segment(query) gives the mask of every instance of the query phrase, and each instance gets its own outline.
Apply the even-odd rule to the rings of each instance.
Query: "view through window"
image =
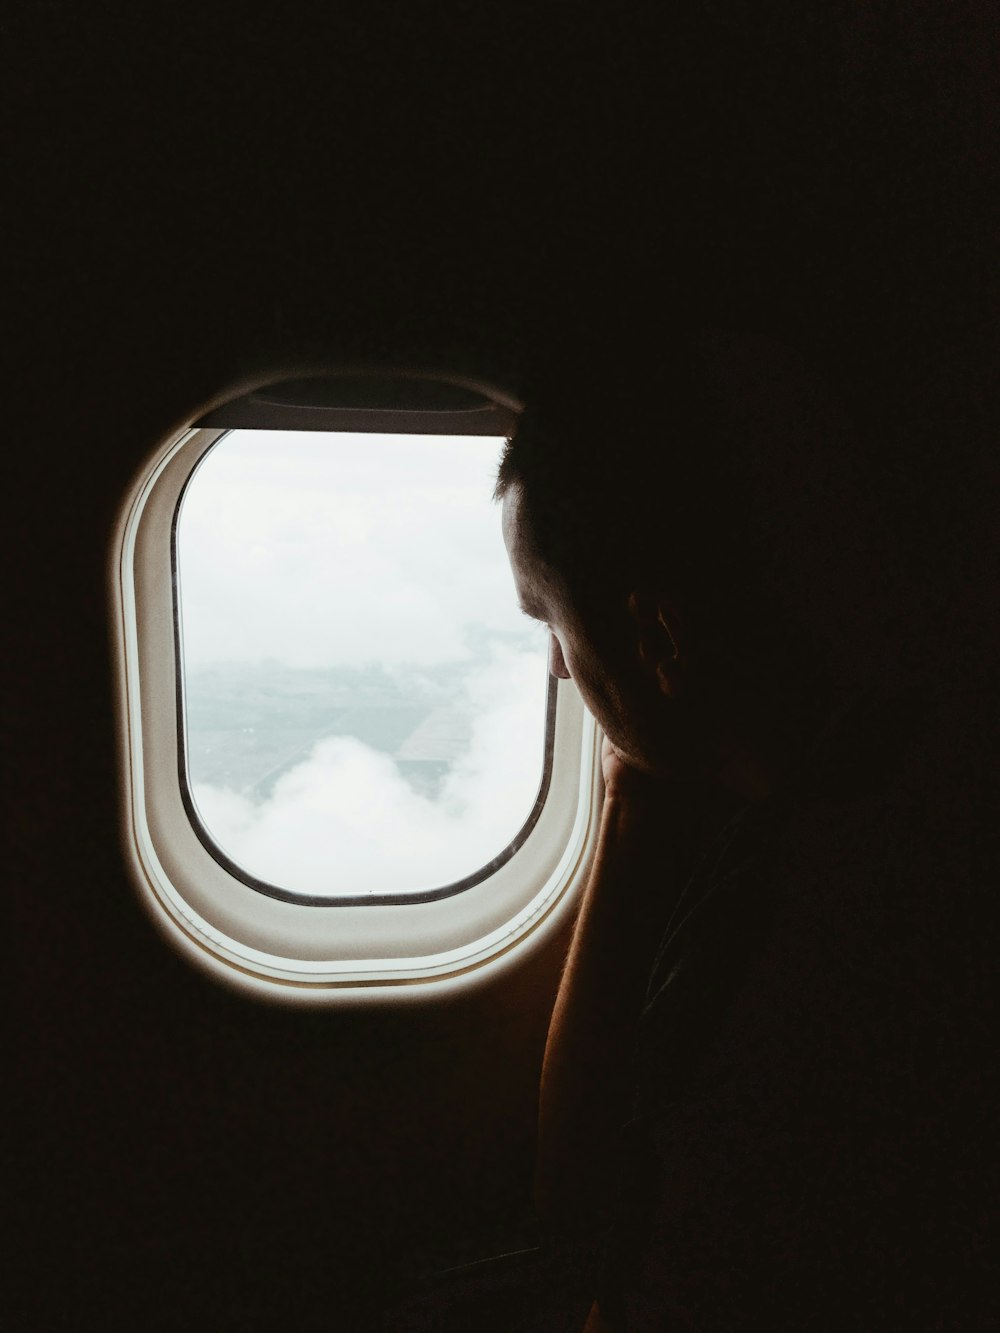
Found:
[[[189,789],[204,827],[226,855],[252,877],[289,892],[330,897],[421,892],[469,877],[500,854],[521,830],[535,803],[543,774],[547,683],[545,634],[518,611],[501,539],[499,508],[490,500],[501,440],[488,438],[233,430],[206,455],[188,485],[178,516],[176,544]]]

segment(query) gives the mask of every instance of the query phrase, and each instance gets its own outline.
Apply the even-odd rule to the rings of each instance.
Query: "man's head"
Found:
[[[572,562],[553,563],[542,554],[528,494],[522,481],[514,480],[503,488],[503,531],[520,604],[524,612],[547,627],[550,637],[550,669],[557,678],[573,678],[589,711],[596,717],[617,749],[634,765],[647,769],[653,767],[648,754],[648,727],[643,725],[644,676],[639,659],[631,652],[631,637],[624,609],[613,597],[603,599],[585,586]]]
[[[861,504],[835,411],[784,351],[758,342],[717,342],[690,349],[670,369],[654,402],[636,403],[621,384],[584,404],[531,410],[501,459],[496,494],[504,503],[504,534],[522,606],[551,629],[553,672],[574,678],[587,705],[625,759],[646,771],[696,773],[705,778],[759,786],[762,768],[774,768],[829,708],[846,641],[857,666],[871,647],[857,612],[864,599],[864,543],[855,523]]]
[[[708,777],[717,765],[715,726],[690,691],[691,661],[681,615],[673,605],[649,588],[631,587],[612,563],[599,570],[590,563],[596,547],[576,562],[569,554],[571,546],[559,542],[559,559],[547,555],[542,521],[533,513],[533,498],[522,481],[514,479],[503,485],[503,531],[521,609],[547,627],[550,637],[550,669],[555,677],[573,679],[586,705],[621,756],[632,766],[653,774]]]

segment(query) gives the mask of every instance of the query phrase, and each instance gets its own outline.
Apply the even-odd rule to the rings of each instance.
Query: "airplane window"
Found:
[[[175,524],[176,618],[181,667],[181,775],[189,816],[212,854],[253,888],[298,900],[393,901],[460,888],[486,875],[523,840],[544,796],[550,709],[545,636],[517,608],[501,539],[499,510],[490,500],[500,438],[232,429],[205,454],[181,494]]]
[[[601,802],[599,736],[572,681],[548,675],[546,634],[519,609],[502,542],[500,509],[490,499],[504,435],[516,428],[519,406],[503,390],[434,374],[349,367],[261,385],[222,401],[157,443],[124,491],[109,549],[109,598],[116,652],[123,855],[140,900],[171,945],[196,966],[245,995],[289,1004],[404,1004],[481,985],[559,937],[576,906],[596,842]]]

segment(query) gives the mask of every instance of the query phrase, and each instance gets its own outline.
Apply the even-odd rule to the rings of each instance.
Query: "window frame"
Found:
[[[121,762],[123,843],[131,877],[156,924],[187,956],[221,980],[263,997],[303,1003],[406,998],[478,983],[540,946],[571,912],[595,843],[600,794],[598,734],[571,681],[550,681],[547,720],[547,775],[529,820],[505,851],[461,881],[420,893],[315,899],[256,884],[200,831],[183,775],[183,689],[175,546],[180,499],[201,458],[232,428],[351,430],[400,433],[509,434],[517,406],[476,383],[425,376],[422,384],[457,384],[483,402],[470,413],[429,409],[312,405],[298,409],[268,400],[269,382],[171,433],[140,469],[120,511],[110,555]]]

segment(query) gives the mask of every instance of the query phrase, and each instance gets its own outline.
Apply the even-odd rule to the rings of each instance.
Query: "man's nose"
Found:
[[[565,662],[560,644],[556,636],[550,633],[549,652],[549,670],[552,676],[558,679],[570,679],[570,674]]]

